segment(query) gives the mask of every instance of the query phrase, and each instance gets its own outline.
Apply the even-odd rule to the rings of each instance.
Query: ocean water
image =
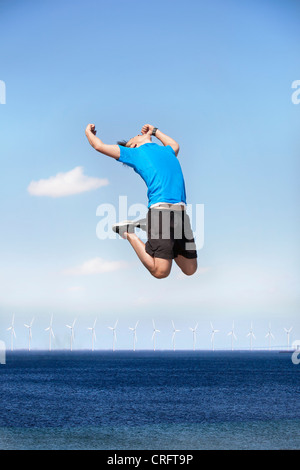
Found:
[[[293,365],[291,355],[275,352],[149,352],[100,352],[33,352],[29,353],[21,352],[7,353],[7,365],[0,365],[0,449],[63,449],[152,450],[240,449],[300,449],[300,365]]]

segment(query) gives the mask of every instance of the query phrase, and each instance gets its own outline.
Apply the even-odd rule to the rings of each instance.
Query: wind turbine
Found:
[[[51,318],[49,327],[45,329],[45,331],[49,331],[49,350],[50,352],[52,348],[51,341],[52,337],[54,340],[55,336],[54,335],[52,326],[53,322],[53,315],[51,315]]]
[[[133,328],[134,327],[129,327],[129,328],[133,333],[133,351],[135,351],[135,345],[137,341],[136,329],[138,325],[139,321],[137,321],[135,327]]]
[[[237,340],[237,338],[234,331],[234,321],[233,324],[232,329],[228,334],[228,336],[231,336],[231,348],[233,352],[234,346],[234,342],[233,344],[234,339]]]
[[[8,329],[7,327],[7,331],[11,331],[11,351],[13,351],[13,339],[16,338],[15,330],[14,327],[14,323],[15,315],[13,315],[12,320],[11,326]]]
[[[251,325],[249,333],[248,332],[247,337],[250,337],[250,350],[252,350],[252,345],[253,339],[255,340],[256,338],[253,331],[253,326],[251,321]]]
[[[180,330],[176,329],[174,323],[172,319],[173,334],[172,337],[173,351],[175,351],[175,337],[177,332],[180,332]]]
[[[211,337],[212,347],[212,351],[214,351],[214,339],[215,333],[220,332],[220,330],[215,330],[211,322],[210,324],[212,332]]]
[[[115,351],[115,343],[117,340],[116,332],[116,328],[118,323],[118,320],[117,320],[114,326],[115,327],[108,327],[111,331],[112,329],[113,335],[113,349],[111,350]]]
[[[32,326],[34,321],[34,317],[29,325],[28,324],[24,324],[25,327],[28,328],[29,335],[28,350],[29,351],[31,350],[31,346],[32,334]]]
[[[264,337],[269,338],[269,350],[271,350],[271,340],[274,339],[275,339],[274,336],[271,331],[271,325],[269,322],[269,329],[267,335]]]
[[[293,327],[292,327],[289,329],[284,328],[284,330],[287,334],[287,348],[291,347],[290,346],[290,334],[293,329]]]
[[[74,350],[73,349],[73,341],[75,341],[74,331],[74,327],[76,322],[76,319],[75,319],[72,325],[73,326],[67,325],[65,326],[71,330],[70,333],[71,333],[70,338],[70,351]]]
[[[96,337],[95,328],[97,322],[97,318],[96,318],[92,327],[88,327],[88,331],[89,329],[92,333],[92,351],[94,351],[94,342],[96,341]]]
[[[198,326],[198,322],[194,328],[190,327],[189,329],[193,332],[193,349],[195,352],[196,338],[196,331]]]
[[[153,348],[154,348],[153,350],[155,351],[155,339],[156,333],[158,333],[161,331],[157,329],[156,329],[154,320],[152,320],[153,326],[153,333],[152,337],[153,343]]]

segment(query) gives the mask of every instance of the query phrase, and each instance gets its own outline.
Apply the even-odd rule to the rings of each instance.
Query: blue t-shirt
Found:
[[[180,164],[171,146],[161,146],[155,143],[147,143],[135,148],[120,146],[120,158],[117,160],[133,168],[135,172],[139,174],[146,183],[148,190],[147,194],[148,198],[148,207],[157,203],[164,202],[173,204],[183,202],[186,204],[186,196],[184,178]]]

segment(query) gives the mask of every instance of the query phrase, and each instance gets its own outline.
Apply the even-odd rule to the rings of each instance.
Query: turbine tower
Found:
[[[72,325],[73,326],[67,325],[65,326],[71,330],[70,333],[70,351],[74,350],[73,349],[73,343],[75,340],[74,332],[74,328],[76,321],[76,319],[75,319]]]
[[[274,339],[275,339],[275,338],[271,331],[271,325],[269,322],[269,329],[267,335],[265,337],[269,339],[269,350],[271,350],[271,340]]]
[[[34,317],[29,325],[28,324],[24,324],[24,325],[28,330],[29,334],[28,347],[28,351],[31,351],[31,347],[32,333],[32,326],[34,321]]]
[[[133,333],[133,351],[135,351],[135,347],[137,340],[136,329],[138,325],[139,321],[137,321],[135,327],[129,327],[129,328]]]
[[[117,340],[116,332],[116,328],[118,323],[118,320],[117,320],[114,326],[115,327],[108,327],[111,331],[112,329],[113,335],[113,346],[112,350],[115,351],[115,343]]]
[[[88,327],[88,330],[92,332],[92,351],[94,351],[94,342],[96,341],[96,337],[95,328],[97,322],[97,318],[96,318],[92,327]]]
[[[233,324],[232,329],[228,334],[228,336],[231,336],[231,349],[233,352],[234,348],[234,339],[237,340],[237,338],[234,331],[234,321]]]
[[[153,343],[153,348],[154,352],[156,348],[155,344],[155,341],[156,333],[160,333],[160,330],[156,329],[154,320],[152,320],[153,326],[153,333],[152,337]]]
[[[251,325],[249,333],[248,332],[247,337],[250,337],[250,350],[252,351],[253,348],[252,347],[253,340],[257,339],[256,338],[253,331],[253,326],[251,321]]]
[[[196,331],[198,327],[198,322],[194,328],[190,327],[189,329],[192,331],[193,335],[193,349],[195,352],[196,338]]]
[[[215,333],[217,333],[221,331],[219,330],[215,330],[212,324],[213,323],[210,323],[212,332],[211,335],[212,351],[214,351],[214,339]]]
[[[11,326],[8,329],[7,327],[7,331],[11,331],[11,351],[13,351],[13,339],[17,337],[16,336],[14,326],[15,315],[13,315],[12,320]]]
[[[46,328],[45,331],[49,331],[49,351],[53,350],[52,349],[52,343],[51,345],[52,341],[51,342],[52,338],[55,339],[55,336],[54,335],[52,326],[53,322],[53,315],[51,315],[51,318],[49,327]]]
[[[174,323],[172,319],[173,334],[172,337],[173,351],[175,351],[175,337],[177,332],[180,332],[180,330],[176,329]]]
[[[284,330],[287,334],[287,347],[289,350],[290,344],[290,334],[293,329],[293,327],[292,327],[288,329],[286,328],[284,328]]]

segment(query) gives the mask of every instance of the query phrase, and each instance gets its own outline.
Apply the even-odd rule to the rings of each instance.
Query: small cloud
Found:
[[[135,299],[134,299],[133,303],[136,305],[142,306],[151,303],[151,299],[146,297],[141,296],[139,297]]]
[[[109,184],[108,180],[94,177],[90,177],[83,174],[83,167],[79,166],[68,172],[64,173],[60,173],[47,179],[42,179],[38,181],[32,181],[28,187],[28,191],[31,195],[38,196],[46,196],[55,198],[68,196],[93,190]]]
[[[98,257],[84,262],[83,264],[76,267],[64,270],[63,273],[65,275],[77,276],[86,275],[90,275],[99,274],[116,271],[122,269],[127,266],[127,263],[120,261],[106,261]]]
[[[67,289],[70,292],[80,292],[85,291],[85,288],[82,286],[72,286]]]

